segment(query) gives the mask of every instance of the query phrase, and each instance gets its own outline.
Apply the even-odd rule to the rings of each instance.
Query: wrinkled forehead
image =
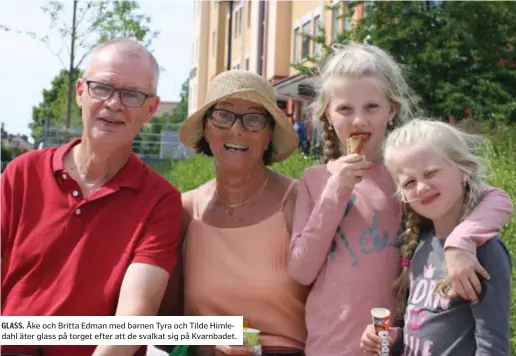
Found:
[[[98,52],[92,59],[86,73],[86,77],[91,80],[96,80],[106,82],[115,86],[124,88],[142,90],[146,92],[152,92],[155,73],[150,58],[142,54],[131,52],[127,52],[114,48],[107,48],[102,51]]]

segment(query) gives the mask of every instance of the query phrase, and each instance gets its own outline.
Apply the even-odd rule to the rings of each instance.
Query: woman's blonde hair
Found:
[[[344,45],[333,45],[333,53],[320,72],[316,80],[317,97],[312,104],[313,121],[323,121],[324,157],[325,162],[340,157],[341,153],[340,149],[341,144],[335,132],[331,127],[325,113],[329,102],[332,85],[338,80],[368,76],[373,77],[391,102],[397,103],[399,107],[398,112],[394,118],[392,128],[397,127],[413,118],[416,105],[415,106],[411,91],[404,78],[400,65],[385,51],[376,46],[360,43],[351,43]]]
[[[425,119],[415,119],[394,130],[389,134],[384,143],[384,162],[396,182],[393,160],[400,154],[416,147],[426,147],[430,148],[465,174],[466,179],[463,183],[464,189],[464,206],[462,219],[470,213],[481,199],[482,189],[482,180],[488,170],[488,154],[490,146],[487,140],[479,135],[469,134],[458,129],[449,124],[435,120]],[[406,227],[400,238],[400,250],[402,258],[402,272],[394,283],[394,288],[397,295],[398,315],[403,316],[406,309],[410,269],[409,262],[420,241],[421,231],[431,227],[431,221],[417,214],[407,203],[403,203],[406,214]],[[445,297],[450,289],[450,281],[446,278],[436,284],[436,291]]]

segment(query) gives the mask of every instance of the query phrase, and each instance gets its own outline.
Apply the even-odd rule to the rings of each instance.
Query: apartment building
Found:
[[[311,41],[303,38],[302,34],[320,35],[321,25],[325,30],[327,44],[334,40],[340,31],[349,30],[352,25],[342,17],[348,9],[348,2],[339,0],[290,1],[276,0],[232,0],[202,1],[194,0],[194,34],[192,46],[192,69],[190,73],[189,113],[193,112],[203,103],[207,86],[211,79],[221,72],[230,69],[247,69],[259,74],[271,81],[277,92],[279,106],[292,118],[303,119],[306,114],[306,105],[313,99],[313,89],[310,78],[301,74],[290,65],[293,63],[301,63],[308,55],[316,55],[322,49]],[[358,6],[354,17],[362,17],[362,7]]]

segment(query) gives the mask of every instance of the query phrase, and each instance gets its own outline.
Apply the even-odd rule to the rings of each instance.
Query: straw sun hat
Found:
[[[263,106],[273,118],[275,122],[272,143],[273,147],[272,162],[277,162],[285,159],[298,147],[298,136],[285,114],[279,108],[276,103],[276,98],[274,89],[270,83],[262,77],[249,71],[241,70],[232,70],[223,72],[213,79],[207,90],[205,104],[198,110],[191,115],[182,125],[179,132],[179,137],[182,143],[189,147],[194,148],[204,134],[203,122],[206,111],[212,107],[218,102],[225,99],[234,98],[246,100]]]

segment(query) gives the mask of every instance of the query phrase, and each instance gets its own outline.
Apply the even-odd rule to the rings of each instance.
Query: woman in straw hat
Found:
[[[199,316],[226,315],[243,315],[248,327],[260,330],[260,343],[264,354],[302,355],[305,341],[304,306],[308,289],[299,285],[288,276],[286,268],[296,194],[296,181],[269,169],[267,165],[286,159],[298,147],[298,138],[288,119],[278,107],[273,87],[267,80],[251,72],[238,70],[220,73],[210,84],[204,105],[189,117],[180,130],[180,141],[199,152],[213,157],[216,175],[214,179],[183,195],[185,241],[183,248],[185,315]],[[195,355],[253,355],[252,348],[243,346],[219,347],[195,347]]]

